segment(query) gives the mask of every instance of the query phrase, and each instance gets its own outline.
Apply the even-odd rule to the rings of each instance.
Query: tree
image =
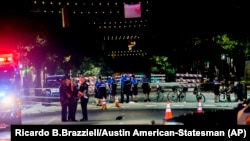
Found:
[[[194,46],[199,46],[204,49],[206,53],[210,55],[210,58],[207,58],[207,61],[210,61],[214,65],[224,66],[224,70],[222,71],[223,75],[228,75],[229,71],[236,73],[240,77],[244,74],[243,69],[244,71],[244,66],[245,58],[249,52],[250,48],[249,35],[240,33],[242,34],[233,33],[229,34],[225,33],[221,34],[221,33],[218,34],[214,33],[216,34],[212,34],[205,36],[200,36],[198,35],[194,37],[192,41]],[[227,60],[222,60],[224,59],[220,56],[224,54],[226,58],[225,59]],[[220,62],[221,63],[216,63],[216,62]],[[197,52],[200,53],[200,51]],[[225,69],[228,68],[230,69]]]
[[[157,73],[166,74],[168,76],[172,76],[176,73],[176,69],[172,67],[172,65],[170,64],[167,56],[153,56],[149,59],[152,61],[152,65],[150,69],[152,73]]]
[[[248,41],[249,35],[247,34],[238,34],[234,33],[233,35],[226,34],[220,35],[215,36],[214,41],[224,49],[224,51],[223,53],[227,54],[228,61],[227,64],[226,64],[229,69],[230,72],[237,73],[235,74],[239,77],[243,77],[244,74],[245,60],[246,57],[249,52],[249,39]],[[232,61],[233,59],[233,63]]]
[[[103,75],[105,76],[110,75],[114,73],[110,68],[105,62],[107,62],[103,59],[105,58],[88,57],[84,57],[81,65],[80,66],[80,70],[79,68],[80,72],[79,73],[84,75],[87,76],[96,76]]]
[[[41,87],[41,77],[40,73],[44,66],[47,55],[46,53],[48,49],[47,43],[48,40],[46,34],[42,33],[40,33],[33,38],[30,36],[26,42],[21,42],[17,48],[19,53],[20,53],[21,63],[23,63],[25,68],[30,68],[30,67],[34,68],[36,76],[35,83],[35,87]]]

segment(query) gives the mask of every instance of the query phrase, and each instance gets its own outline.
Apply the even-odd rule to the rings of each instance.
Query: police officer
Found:
[[[60,97],[61,107],[62,108],[61,111],[61,118],[62,122],[66,122],[68,118],[69,120],[70,118],[70,113],[71,115],[70,111],[71,113],[70,108],[70,102],[72,94],[70,83],[70,79],[68,78],[66,78],[62,80],[61,85],[59,89],[60,93]],[[69,108],[69,112],[68,110]]]
[[[107,98],[107,94],[106,83],[103,81],[101,76],[99,76],[99,81],[97,85],[98,91],[99,99],[105,98],[106,99]]]
[[[125,78],[125,74],[122,74],[120,79],[121,87],[120,95],[121,97],[121,101],[119,102],[123,103],[124,101],[124,83],[126,76]]]
[[[95,97],[96,106],[101,106],[101,102],[100,104],[101,100],[99,94],[99,90],[98,92],[101,81],[100,77],[99,76],[95,83],[95,90],[94,88],[95,93],[94,97]]]
[[[213,80],[213,87],[214,97],[214,101],[215,103],[219,102],[220,87],[221,84],[219,80],[218,76],[215,76]]]
[[[114,102],[115,101],[115,97],[117,94],[117,81],[113,75],[111,78],[110,86],[110,90],[111,102]]]
[[[142,78],[142,82],[140,83],[142,83],[142,87],[144,95],[144,102],[150,101],[149,96],[150,90],[150,86],[149,81],[147,76],[146,75]]]
[[[107,81],[108,87],[109,101],[110,103],[114,102],[114,98],[111,93],[112,91],[112,77],[110,76],[109,75]]]
[[[132,86],[132,91],[131,89],[132,93],[132,98],[134,102],[137,102],[138,100],[137,96],[138,94],[138,81],[135,76],[136,75],[132,75],[132,80],[131,78]]]
[[[75,79],[72,79],[70,85],[70,90],[71,88],[70,93],[71,95],[69,99],[69,116],[68,120],[71,121],[77,121],[75,117],[77,108],[78,100],[79,100],[78,97],[78,89],[76,84],[74,80]]]
[[[88,84],[87,84],[85,79],[84,77],[80,77],[80,86],[78,91],[78,95],[80,98],[81,103],[82,115],[82,119],[79,120],[82,121],[87,121],[88,119],[88,115],[87,106],[89,99],[88,88]]]
[[[131,79],[129,75],[126,75],[124,81],[125,79],[123,89],[124,94],[126,94],[126,103],[129,103],[130,102],[130,98],[128,97],[132,96],[131,88],[132,84]]]

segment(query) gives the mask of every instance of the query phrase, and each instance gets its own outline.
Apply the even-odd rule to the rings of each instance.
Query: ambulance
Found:
[[[18,63],[16,59],[18,57],[13,53],[1,53],[0,51],[0,129],[3,128],[7,128],[11,126],[9,125],[16,124],[21,124],[21,101],[20,97],[21,93],[21,77]]]

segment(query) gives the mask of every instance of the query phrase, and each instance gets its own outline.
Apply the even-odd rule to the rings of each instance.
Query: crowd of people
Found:
[[[96,106],[102,106],[103,100],[109,99],[109,102],[114,102],[118,99],[120,103],[138,102],[138,86],[140,85],[142,88],[144,96],[144,102],[150,101],[149,96],[151,89],[149,80],[146,75],[139,80],[134,75],[128,74],[123,74],[120,79],[121,90],[118,95],[117,86],[118,81],[114,76],[110,76],[106,82],[100,75],[95,82],[94,86],[94,90],[95,94],[94,95]],[[78,80],[67,77],[61,80],[61,85],[59,89],[60,93],[61,111],[61,122],[72,121],[77,121],[75,117],[76,115],[78,101],[80,101],[81,108],[82,112],[82,119],[79,121],[88,121],[88,111],[87,106],[89,99],[88,87],[89,87],[88,81],[82,75]]]
[[[226,98],[228,102],[231,102],[232,100],[230,96],[230,94],[234,94],[235,100],[239,102],[242,102],[243,100],[243,85],[239,79],[232,73],[229,74],[230,77],[228,79],[222,78],[217,75],[215,75],[213,81],[212,80],[213,84],[214,99],[215,103],[220,102],[219,96],[222,94],[225,95]]]

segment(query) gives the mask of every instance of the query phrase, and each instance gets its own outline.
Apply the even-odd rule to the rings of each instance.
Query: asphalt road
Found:
[[[58,124],[66,124],[101,125],[150,125],[153,120],[157,124],[162,125],[164,117],[166,113],[166,102],[157,102],[153,101],[149,102],[143,102],[144,98],[142,93],[139,93],[139,102],[135,103],[127,103],[121,104],[120,102],[120,107],[118,108],[112,103],[107,103],[107,110],[102,110],[100,106],[95,105],[93,97],[90,97],[89,106],[88,104],[89,114],[89,121],[85,122],[68,122],[62,123],[60,119],[60,106],[59,102],[52,102],[48,103],[33,101],[24,101],[23,106],[22,114],[23,114],[22,120],[24,125],[29,124],[34,125],[41,124],[45,125]],[[196,113],[198,106],[195,96],[191,92],[187,92],[186,102],[178,102],[170,103],[170,107],[173,118],[185,114]],[[237,106],[237,102],[228,102],[214,103],[214,98],[213,93],[209,92],[203,92],[206,98],[206,102],[202,103],[202,110],[206,112],[209,111],[232,109]],[[10,140],[10,131],[0,131],[0,140]],[[80,105],[78,105],[78,109],[76,117],[77,119],[81,119],[81,112]],[[122,120],[116,120],[116,116],[122,116]],[[166,123],[169,124],[177,124],[175,123]],[[150,94],[153,95],[154,91]]]

